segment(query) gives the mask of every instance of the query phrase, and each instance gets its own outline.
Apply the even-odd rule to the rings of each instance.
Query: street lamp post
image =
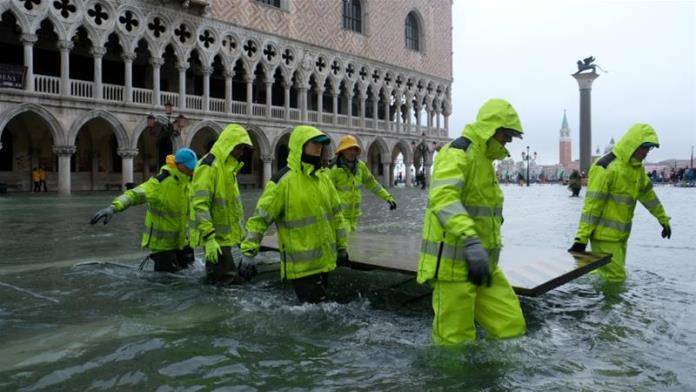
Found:
[[[161,125],[158,135],[159,138],[171,138],[180,136],[181,132],[185,127],[188,120],[186,118],[182,113],[178,115],[172,123],[171,119],[172,113],[172,104],[168,101],[165,105],[165,112],[167,120],[166,123],[162,123],[152,114],[148,115],[147,120],[147,126],[153,133],[157,124]]]
[[[527,162],[526,163],[526,185],[530,187],[530,161],[531,157],[529,151],[530,147],[526,145],[526,154],[523,150],[522,155],[522,160]],[[533,159],[535,160],[537,157],[537,152],[533,152]]]

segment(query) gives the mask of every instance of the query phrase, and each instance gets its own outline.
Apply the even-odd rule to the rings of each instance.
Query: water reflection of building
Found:
[[[353,133],[358,139],[369,167],[387,185],[395,157],[401,154],[408,166],[418,157],[410,142],[420,142],[423,132],[429,141],[446,142],[451,108],[451,3],[417,0],[401,3],[360,0],[326,1],[256,0],[129,1],[101,0],[82,1],[0,1],[0,81],[0,181],[28,191],[32,166],[45,166],[50,187],[68,194],[71,190],[93,190],[148,178],[163,162],[163,157],[174,148],[188,145],[200,154],[205,153],[226,123],[239,122],[248,127],[256,149],[246,157],[240,183],[258,187],[286,163],[289,132],[296,124],[310,123],[331,134],[333,148],[342,134]],[[146,129],[150,112],[166,123],[163,113],[166,102],[173,104],[175,117],[182,113],[189,121],[179,137],[162,138]],[[428,170],[433,160],[429,143],[424,162]]]

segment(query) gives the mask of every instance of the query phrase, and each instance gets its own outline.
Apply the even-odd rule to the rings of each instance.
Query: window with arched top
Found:
[[[355,32],[362,33],[362,13],[360,0],[343,0],[343,25],[344,29],[350,30]]]
[[[405,22],[405,39],[406,47],[411,50],[420,51],[421,49],[420,36],[420,32],[421,26],[419,26],[419,20],[415,12],[411,11],[407,16]]]

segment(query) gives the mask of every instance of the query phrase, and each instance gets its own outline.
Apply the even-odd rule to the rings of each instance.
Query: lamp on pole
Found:
[[[529,152],[530,148],[529,146],[526,146],[526,154],[523,150],[522,155],[522,160],[527,162],[526,163],[526,185],[529,186],[530,184],[530,159],[532,159]],[[533,160],[536,160],[537,156],[537,152],[533,152]]]
[[[180,136],[187,123],[188,119],[183,114],[179,114],[173,121],[171,120],[172,114],[172,104],[168,101],[165,105],[166,122],[164,123],[160,122],[153,114],[148,115],[147,120],[147,126],[150,131],[157,134],[159,138],[171,138]],[[160,125],[159,131],[157,133],[155,129],[158,124]]]
[[[422,132],[420,142],[416,147],[416,141],[412,141],[411,143],[413,150],[419,152],[420,156],[420,162],[414,162],[414,164],[420,164],[416,166],[417,169],[420,168],[420,172],[416,171],[417,184],[420,183],[422,189],[425,189],[426,184],[425,183],[425,156],[427,152],[426,137],[425,132]]]

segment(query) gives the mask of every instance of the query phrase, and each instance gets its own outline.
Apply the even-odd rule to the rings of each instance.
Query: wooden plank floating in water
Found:
[[[595,252],[579,253],[570,253],[561,249],[542,249],[534,247],[514,246],[504,246],[500,254],[499,264],[517,294],[525,296],[537,296],[562,285],[608,263],[612,257],[608,254]],[[378,269],[416,275],[421,241],[421,236],[417,234],[399,235],[400,236],[363,232],[355,232],[350,235],[348,251],[352,268],[366,270]],[[276,234],[264,237],[261,250],[279,250]]]

